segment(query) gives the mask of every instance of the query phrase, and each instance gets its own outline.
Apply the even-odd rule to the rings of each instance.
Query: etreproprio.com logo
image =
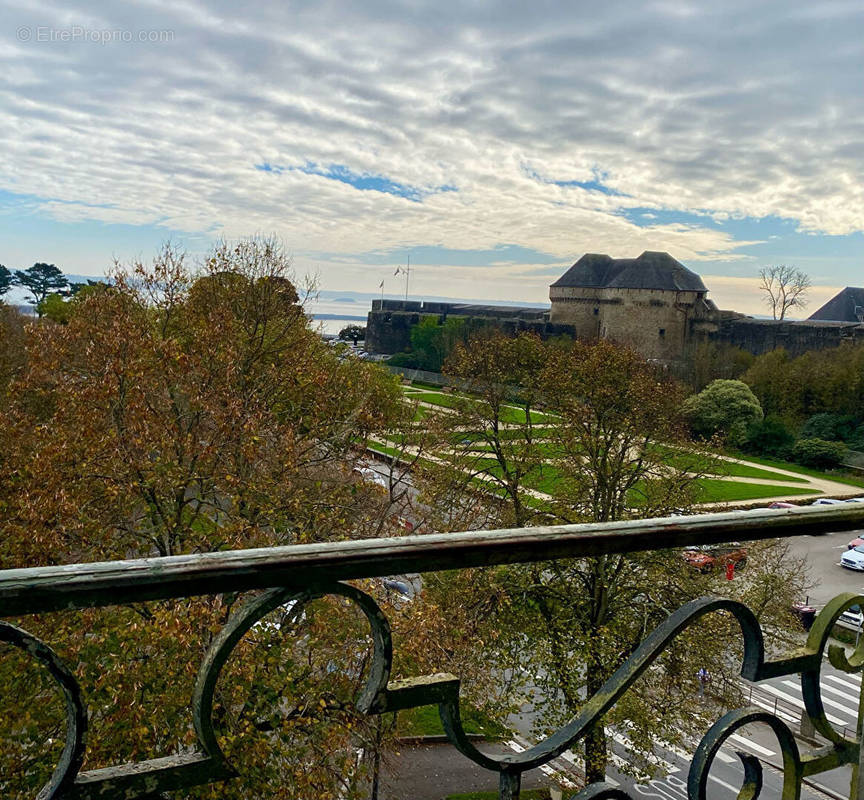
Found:
[[[22,26],[17,29],[16,38],[21,42],[54,43],[92,43],[105,45],[119,43],[167,43],[175,41],[175,34],[173,30],[144,29],[140,30],[118,29],[97,29],[74,25],[64,28],[58,28],[47,26]]]

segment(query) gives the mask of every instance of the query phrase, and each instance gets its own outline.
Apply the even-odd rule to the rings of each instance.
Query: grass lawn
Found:
[[[445,797],[444,800],[497,800],[498,796],[498,792],[494,791],[478,791],[474,792],[452,794]],[[548,788],[534,788],[536,789],[521,790],[519,795],[521,800],[549,800],[550,796]]]
[[[697,502],[703,503],[750,500],[777,496],[808,495],[821,494],[818,490],[802,488],[798,486],[774,485],[761,485],[738,482],[724,481],[720,479],[704,478],[697,481],[699,489]]]
[[[797,472],[803,475],[811,476],[844,484],[864,488],[864,477],[859,477],[844,473],[827,472],[804,467],[793,463],[753,456],[729,450],[728,455],[746,460],[766,466]]]
[[[398,736],[439,736],[444,734],[437,706],[422,706],[416,708],[408,709],[398,712],[397,726]],[[468,734],[481,734],[490,740],[499,740],[511,736],[510,731],[504,726],[470,707],[462,706],[460,710],[464,729]]]

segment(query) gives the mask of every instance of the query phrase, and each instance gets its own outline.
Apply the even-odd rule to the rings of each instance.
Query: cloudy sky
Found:
[[[0,261],[13,269],[48,260],[70,272],[100,275],[114,258],[148,256],[168,238],[199,254],[216,238],[276,233],[294,255],[298,272],[318,271],[322,288],[364,291],[401,290],[393,269],[411,256],[413,294],[543,302],[551,281],[585,251],[632,257],[646,249],[667,251],[701,274],[719,305],[759,313],[755,274],[762,265],[790,262],[812,274],[813,309],[842,285],[864,285],[864,3],[839,0],[762,2],[486,2],[475,0],[250,3],[161,0],[121,4],[0,0]]]

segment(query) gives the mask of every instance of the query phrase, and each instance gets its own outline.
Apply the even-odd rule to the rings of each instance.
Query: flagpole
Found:
[[[409,284],[410,272],[410,252],[407,257],[407,265],[405,271],[406,279],[405,296],[405,300],[407,303],[408,297]]]

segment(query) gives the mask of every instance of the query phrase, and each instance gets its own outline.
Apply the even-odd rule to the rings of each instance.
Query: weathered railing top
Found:
[[[329,582],[399,574],[573,557],[663,549],[692,545],[818,534],[864,527],[864,502],[839,505],[723,513],[603,523],[452,533],[315,544],[0,571],[0,616],[7,616],[124,603],[132,592],[136,601],[286,586],[300,589]]]

